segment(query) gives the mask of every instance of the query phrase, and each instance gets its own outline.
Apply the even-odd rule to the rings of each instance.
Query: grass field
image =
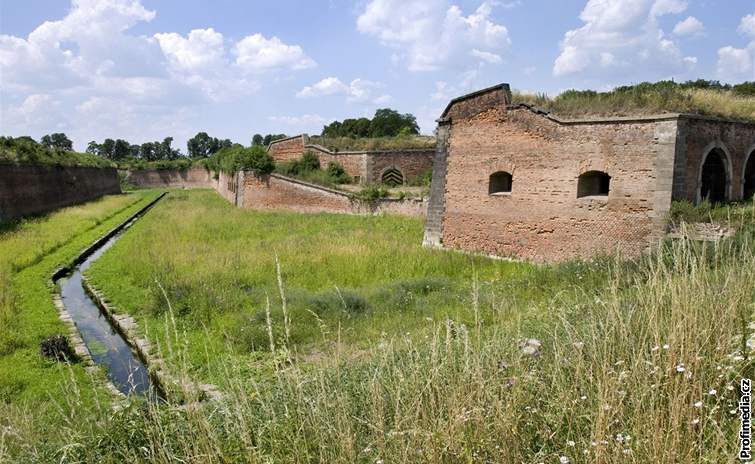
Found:
[[[428,462],[617,463],[736,462],[738,379],[755,374],[747,341],[754,333],[755,291],[755,208],[751,205],[715,213],[736,223],[738,234],[716,245],[672,242],[642,260],[620,263],[608,258],[540,267],[421,248],[422,223],[414,219],[254,212],[235,209],[212,191],[175,191],[135,224],[90,270],[89,276],[117,307],[136,316],[149,338],[158,341],[172,370],[220,385],[225,399],[190,406],[133,404],[114,413],[106,402],[86,402],[95,386],[76,376],[49,390],[51,398],[71,406],[43,423],[35,415],[40,399],[23,403],[14,395],[0,403],[0,454],[24,462]],[[536,337],[542,344],[536,357],[521,354],[520,341]],[[29,357],[14,360],[15,369],[37,362]]]
[[[89,244],[125,219],[157,194],[147,192],[110,196],[84,205],[66,208],[50,214],[6,225],[0,231],[0,418],[20,408],[32,408],[35,416],[43,423],[45,417],[58,416],[66,407],[62,390],[74,377],[77,385],[92,387],[91,380],[78,365],[70,371],[39,357],[39,342],[48,336],[65,332],[65,328],[58,319],[58,313],[53,304],[50,278],[55,269],[68,263]],[[96,395],[88,395],[87,402]]]

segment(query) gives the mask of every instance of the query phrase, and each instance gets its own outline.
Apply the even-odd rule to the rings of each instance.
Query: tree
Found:
[[[54,133],[52,134],[43,136],[41,139],[41,144],[48,148],[58,149],[66,151],[73,151],[73,144],[71,140],[63,133]]]
[[[253,138],[252,139],[252,146],[256,146],[261,145],[263,144],[264,138],[261,134],[254,134]]]
[[[287,138],[287,134],[267,134],[263,139],[263,145],[265,146],[269,146],[273,141],[281,139]]]
[[[113,155],[112,159],[116,161],[124,160],[129,156],[130,152],[130,145],[127,141],[120,139],[116,139],[114,146]]]
[[[410,114],[401,115],[397,111],[387,108],[377,110],[371,122],[370,129],[370,136],[374,137],[397,136],[404,127],[411,134],[419,134],[419,128],[416,121],[416,117]]]
[[[99,155],[100,153],[100,145],[95,141],[90,141],[86,149],[86,152],[95,155]]]
[[[232,146],[232,142],[228,139],[220,140],[210,136],[205,132],[199,132],[192,138],[187,141],[187,148],[188,156],[192,158],[206,158],[223,148]]]
[[[108,159],[114,160],[115,146],[115,140],[108,138],[103,141],[103,142],[99,147],[99,155]]]

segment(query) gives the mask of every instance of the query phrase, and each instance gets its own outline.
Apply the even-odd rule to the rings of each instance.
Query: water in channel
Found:
[[[82,273],[120,238],[121,234],[133,223],[134,219],[122,230],[99,247],[84,261],[73,269],[73,273],[57,280],[59,286],[63,304],[75,323],[95,363],[106,368],[108,377],[118,390],[126,395],[134,395],[145,396],[152,400],[159,399],[159,394],[152,384],[146,366],[132,350],[121,335],[113,327],[84,289],[82,282]]]

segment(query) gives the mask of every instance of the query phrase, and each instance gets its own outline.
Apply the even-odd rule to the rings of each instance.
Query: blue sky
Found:
[[[174,136],[177,146],[185,150],[185,140],[202,129],[215,136],[247,144],[254,133],[318,133],[329,120],[372,115],[376,108],[389,107],[416,115],[424,133],[432,133],[434,121],[450,98],[503,81],[515,89],[555,94],[567,88],[606,88],[645,80],[706,78],[734,82],[755,79],[755,0],[382,0],[238,1],[226,0],[0,0],[0,134],[40,136],[52,132],[66,132],[82,150],[90,139],[124,138],[135,144]]]

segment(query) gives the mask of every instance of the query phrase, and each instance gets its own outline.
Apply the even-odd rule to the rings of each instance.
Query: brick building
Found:
[[[420,176],[432,168],[435,149],[414,149],[371,151],[343,151],[335,152],[316,144],[312,144],[306,134],[273,141],[268,148],[268,153],[277,161],[290,161],[300,158],[305,152],[309,151],[317,155],[323,168],[331,161],[338,162],[343,166],[347,174],[355,179],[359,183],[388,183],[403,184],[409,179]]]
[[[717,202],[750,198],[755,191],[755,123],[681,114],[665,114],[657,116],[563,120],[523,104],[512,104],[509,85],[503,84],[451,100],[438,122],[438,136],[424,244],[538,261],[558,261],[576,257],[588,258],[597,254],[618,252],[629,257],[640,254],[663,237],[672,200],[685,199],[698,204],[704,197]]]

